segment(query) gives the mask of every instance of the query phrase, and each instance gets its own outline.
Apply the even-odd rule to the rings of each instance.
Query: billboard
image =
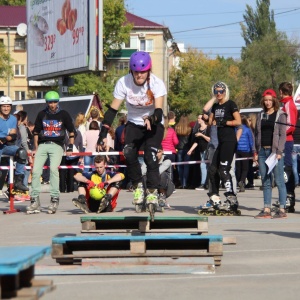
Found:
[[[82,72],[90,70],[102,70],[103,66],[102,61],[103,53],[102,34],[103,0],[29,0],[27,4],[28,44],[27,45],[28,61],[27,68],[28,80],[42,80],[64,75],[68,75]]]

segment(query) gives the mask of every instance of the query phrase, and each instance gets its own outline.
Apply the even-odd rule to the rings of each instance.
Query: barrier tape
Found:
[[[66,166],[60,166],[57,168],[62,169],[79,169],[90,168],[94,168],[94,165],[70,165]],[[180,165],[199,164],[204,162],[205,163],[209,163],[209,161],[207,160],[197,160],[195,161],[176,162],[170,163],[173,165]],[[114,168],[127,167],[127,165],[107,165],[108,168]],[[235,161],[247,160],[251,160],[254,158],[252,157],[246,157],[244,158],[236,158]],[[0,166],[0,170],[8,170],[11,168],[8,166]],[[32,169],[32,167],[30,166],[26,166],[24,167],[28,170]],[[51,167],[48,166],[44,166],[43,169],[47,169]]]

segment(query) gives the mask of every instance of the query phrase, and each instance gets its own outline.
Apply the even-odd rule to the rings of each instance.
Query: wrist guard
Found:
[[[160,108],[156,108],[154,111],[153,115],[150,115],[148,118],[148,119],[152,125],[156,125],[160,123],[161,123],[163,114],[163,110]]]
[[[104,116],[104,120],[103,120],[97,143],[97,145],[101,145],[101,141],[103,145],[103,139],[107,137],[108,130],[113,122],[115,117],[117,113],[117,110],[113,109],[114,108],[109,107]]]
[[[7,142],[7,141],[6,137],[1,137],[0,140],[3,144]]]
[[[227,120],[222,118],[218,118],[216,121],[217,128],[218,127],[223,127],[228,126],[226,125],[227,121]]]
[[[73,144],[69,144],[66,150],[66,152],[73,152]]]

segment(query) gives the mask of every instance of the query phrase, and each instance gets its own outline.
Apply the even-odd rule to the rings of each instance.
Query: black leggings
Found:
[[[144,160],[147,166],[147,187],[150,189],[158,189],[160,181],[158,160],[156,156],[157,150],[160,146],[163,138],[164,128],[162,124],[154,125],[151,126],[151,130],[147,130],[146,127],[136,125],[128,121],[126,125],[125,138],[125,142],[124,153],[126,160],[128,176],[132,183],[134,187],[139,183],[142,182],[141,166],[138,160],[138,151],[143,147],[144,155]]]
[[[219,196],[219,187],[220,177],[224,184],[227,192],[232,193],[234,192],[231,175],[230,176],[230,171],[231,165],[236,148],[236,142],[223,142],[219,144],[214,154],[211,165],[209,167],[208,173],[211,186],[211,193]]]

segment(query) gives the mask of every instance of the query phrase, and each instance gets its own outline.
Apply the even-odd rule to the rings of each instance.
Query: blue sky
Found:
[[[241,47],[244,46],[244,41],[241,35],[241,29],[239,24],[199,30],[192,30],[208,27],[238,22],[243,20],[243,15],[246,9],[246,3],[256,9],[256,0],[152,0],[125,0],[128,11],[139,16],[157,23],[168,26],[176,42],[180,43],[184,43],[186,48],[189,46],[196,48],[213,57],[217,54],[227,57],[239,58]],[[286,32],[289,38],[297,39],[300,43],[300,4],[299,0],[271,0],[271,7],[274,11],[276,24],[278,30]]]

